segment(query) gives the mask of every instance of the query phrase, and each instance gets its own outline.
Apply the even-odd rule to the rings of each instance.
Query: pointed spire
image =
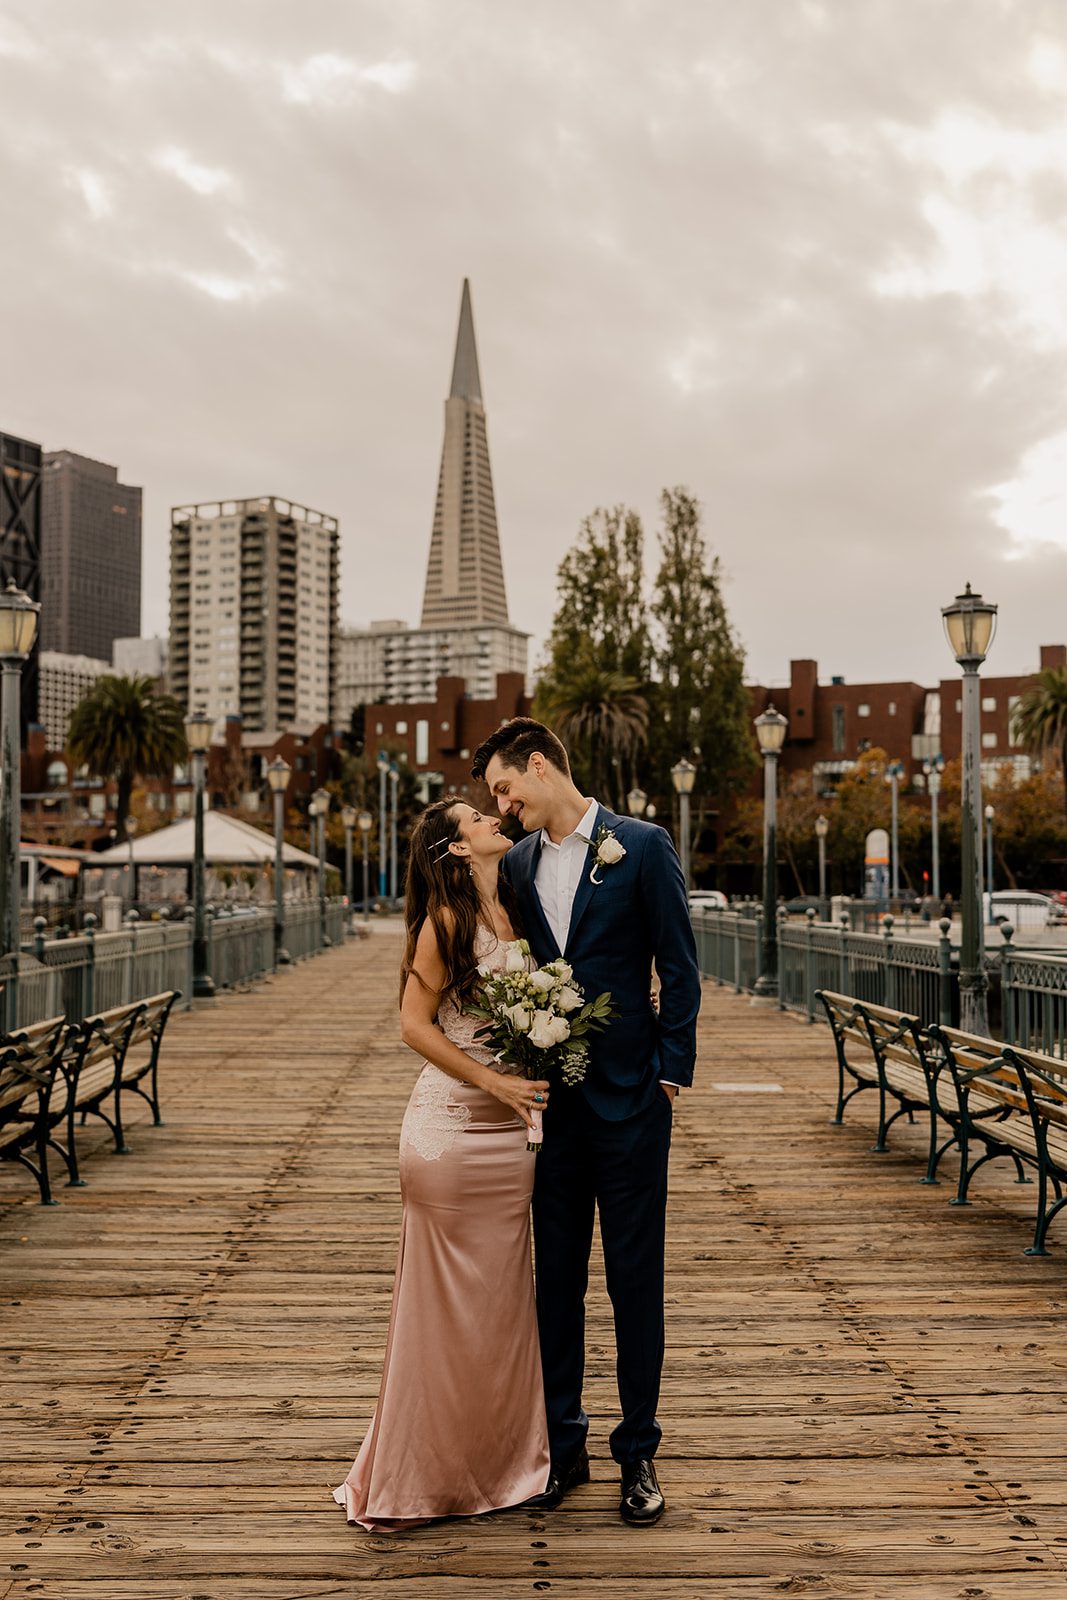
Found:
[[[464,278],[458,331],[450,393],[450,398],[459,398],[482,403],[481,386],[473,322],[469,280]]]

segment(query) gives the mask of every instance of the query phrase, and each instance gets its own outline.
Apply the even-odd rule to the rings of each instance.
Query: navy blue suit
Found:
[[[618,1017],[592,1040],[587,1076],[579,1088],[555,1087],[545,1118],[545,1142],[537,1161],[533,1205],[538,1317],[552,1460],[567,1465],[585,1443],[589,1421],[581,1405],[584,1370],[584,1304],[595,1213],[599,1209],[607,1285],[613,1308],[622,1421],[611,1434],[611,1453],[620,1464],[654,1456],[661,1434],[656,1418],[664,1345],[663,1285],[667,1176],[672,1110],[660,1078],[685,1086],[692,1083],[700,983],[684,881],[672,841],[662,828],[599,808],[593,831],[607,827],[628,852],[621,861],[598,869],[599,884],[591,883],[592,849],[575,895],[565,951],[558,950],[534,883],[542,849],[539,830],[511,848],[502,869],[517,892],[526,938],[539,965],[564,954],[588,1000],[609,989]],[[658,1015],[649,1000],[653,961],[661,983]]]

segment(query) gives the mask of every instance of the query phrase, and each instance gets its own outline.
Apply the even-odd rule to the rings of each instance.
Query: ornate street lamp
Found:
[[[816,819],[814,825],[818,848],[819,896],[820,920],[829,920],[828,913],[826,890],[826,840],[830,825],[828,819],[823,815],[819,815]]]
[[[214,726],[214,718],[198,708],[185,719],[185,730],[192,766],[194,785],[194,845],[192,893],[194,920],[193,953],[193,998],[209,999],[215,995],[215,988],[209,969],[206,933],[205,902],[204,815],[204,794],[206,775],[206,759]]]
[[[645,809],[648,798],[646,792],[635,786],[627,796],[627,804],[630,815],[637,818],[643,818],[645,814]]]
[[[318,891],[320,911],[320,945],[324,948],[330,944],[326,931],[325,858],[326,854],[325,819],[331,803],[331,796],[325,788],[319,788],[313,795],[309,804],[309,811],[317,823],[316,851],[318,858]]]
[[[885,780],[891,787],[891,877],[890,898],[895,902],[899,897],[899,782],[904,771],[903,762],[895,760],[887,765]]]
[[[353,832],[356,825],[358,814],[355,807],[350,804],[342,806],[341,815],[345,838],[345,892],[347,904],[346,926],[350,932],[353,913]]]
[[[386,845],[387,780],[389,771],[389,761],[384,751],[380,749],[377,760],[377,768],[379,775],[379,896],[382,901],[386,899],[387,885]]]
[[[939,810],[938,804],[944,761],[940,753],[930,761],[924,761],[923,770],[926,777],[931,806],[931,889],[934,899],[940,902]]]
[[[291,768],[280,755],[267,766],[267,777],[272,796],[275,845],[274,880],[274,945],[275,967],[290,962],[290,956],[284,945],[285,905],[284,838],[284,808],[285,796],[291,773]]]
[[[779,756],[785,740],[789,720],[769,704],[767,708],[755,721],[758,742],[764,762],[763,915],[761,971],[754,987],[753,1003],[764,1003],[776,1000],[778,993],[777,903],[777,772]]]
[[[962,671],[961,910],[960,983],[962,1029],[988,1036],[987,987],[983,956],[982,907],[980,727],[980,696],[979,669],[987,654],[995,632],[997,608],[973,593],[969,584],[942,613],[948,642]]]
[[[390,841],[390,898],[395,906],[398,893],[398,793],[400,776],[398,763],[394,759],[389,766],[390,793],[391,798]]]
[[[684,757],[670,770],[675,791],[679,798],[680,816],[679,838],[681,866],[687,894],[690,888],[690,799],[695,783],[696,767]]]
[[[0,731],[2,782],[0,801],[0,955],[10,957],[13,966],[4,986],[4,1016],[7,1032],[17,1026],[18,1006],[18,969],[20,946],[21,870],[20,705],[22,667],[33,649],[37,634],[40,605],[18,588],[12,578],[0,593],[0,665],[3,677],[0,692]]]
[[[361,810],[358,817],[358,825],[360,830],[362,843],[362,874],[364,923],[369,925],[369,835],[373,822],[372,814],[366,810]]]

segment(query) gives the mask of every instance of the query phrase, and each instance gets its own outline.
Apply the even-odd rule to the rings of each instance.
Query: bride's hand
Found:
[[[490,1086],[490,1092],[503,1103],[513,1109],[522,1119],[528,1128],[533,1127],[531,1113],[535,1107],[543,1111],[547,1107],[549,1096],[549,1083],[542,1080],[529,1080],[511,1075],[493,1072],[493,1077],[496,1081]]]

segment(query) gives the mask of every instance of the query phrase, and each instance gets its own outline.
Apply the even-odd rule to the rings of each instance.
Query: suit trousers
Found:
[[[557,1090],[545,1122],[544,1145],[537,1159],[533,1201],[537,1309],[551,1456],[554,1462],[567,1465],[584,1445],[589,1425],[582,1403],[585,1356],[585,1299],[595,1214],[598,1210],[607,1286],[613,1309],[621,1419],[609,1438],[612,1457],[621,1464],[654,1456],[662,1433],[656,1417],[664,1352],[664,1261],[668,1163],[673,1112],[666,1093],[657,1086],[653,1104],[631,1117],[614,1123],[597,1116],[579,1090]]]

